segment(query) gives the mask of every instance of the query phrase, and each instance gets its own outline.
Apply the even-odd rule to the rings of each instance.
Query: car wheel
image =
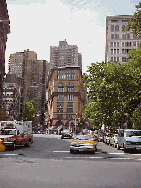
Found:
[[[27,145],[28,147],[31,146],[31,141],[29,139]]]
[[[70,153],[73,154],[75,152],[71,149],[70,148]]]
[[[12,151],[15,150],[16,146],[15,148],[15,143],[13,143],[13,146],[12,144],[11,149]]]
[[[118,143],[117,145],[117,149],[120,150],[120,147]]]
[[[61,136],[61,139],[63,139],[63,136]]]

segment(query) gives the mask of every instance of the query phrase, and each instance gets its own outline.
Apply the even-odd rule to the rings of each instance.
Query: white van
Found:
[[[120,148],[124,148],[124,152],[126,152],[130,149],[141,150],[141,130],[129,129],[120,129],[118,130],[117,143],[117,149],[119,150]]]

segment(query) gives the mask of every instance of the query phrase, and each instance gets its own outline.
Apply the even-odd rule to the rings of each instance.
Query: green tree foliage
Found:
[[[136,11],[133,16],[132,19],[130,19],[125,30],[126,31],[130,30],[131,29],[133,33],[134,34],[138,36],[140,33],[141,35],[141,9],[140,11],[141,7],[141,3],[138,3],[140,4],[136,6]]]
[[[137,104],[140,100],[140,86],[141,82],[140,75],[140,56],[139,56],[141,48],[131,50],[129,57],[130,57],[130,62],[126,64],[122,64],[115,62],[102,63],[94,64],[94,63],[89,66],[87,72],[89,73],[83,75],[84,84],[88,89],[88,95],[89,103],[86,107],[83,113],[83,117],[88,117],[94,121],[95,123],[100,122],[98,123],[104,122],[105,125],[112,126],[121,126],[122,128],[124,122],[126,122],[127,116],[130,123],[131,122],[131,118],[135,109],[137,108]]]
[[[36,117],[37,113],[36,107],[36,103],[34,99],[33,99],[29,101],[24,103],[23,108],[23,119],[29,121],[34,121]]]

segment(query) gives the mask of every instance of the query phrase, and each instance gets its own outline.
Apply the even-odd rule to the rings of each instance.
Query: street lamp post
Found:
[[[76,122],[77,114],[76,112],[75,124],[75,136],[76,134]]]

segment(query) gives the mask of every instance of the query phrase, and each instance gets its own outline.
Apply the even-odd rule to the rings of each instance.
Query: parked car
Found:
[[[76,152],[92,152],[94,154],[97,148],[97,145],[98,141],[94,139],[95,138],[91,135],[86,135],[80,134],[82,135],[76,135],[74,139],[72,141],[70,145],[70,153],[74,154],[72,153]]]
[[[113,136],[109,138],[109,145],[112,145],[115,149],[117,146],[117,138],[118,134],[114,134]]]
[[[70,129],[63,129],[65,130],[61,131],[61,139],[65,138],[64,137],[68,138],[72,138],[72,133]]]
[[[120,150],[118,149],[123,148],[124,150],[124,152],[126,152],[131,149],[137,150],[141,150],[141,130],[129,129],[122,129],[118,131],[117,144],[117,149]]]
[[[109,144],[109,140],[112,136],[113,138],[113,133],[108,133],[104,136],[103,141],[104,143]]]
[[[5,145],[4,147],[3,142],[0,138],[0,152],[6,151],[5,150]]]

